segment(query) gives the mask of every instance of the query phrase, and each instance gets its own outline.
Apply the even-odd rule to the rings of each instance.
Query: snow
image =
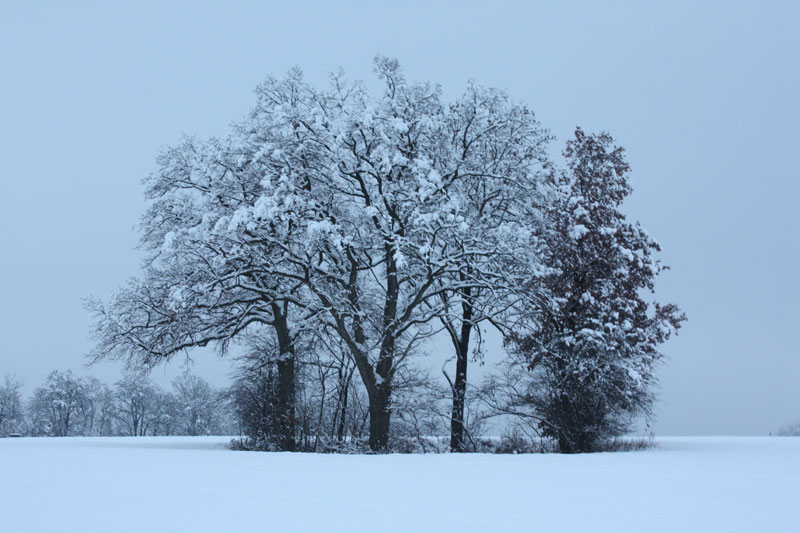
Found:
[[[241,531],[524,531],[528,532],[613,531],[685,532],[704,531],[798,531],[800,525],[800,438],[712,437],[660,438],[654,450],[582,455],[412,455],[358,456],[241,452],[228,451],[225,437],[145,437],[141,438],[42,438],[0,439],[0,530],[12,532]]]
[[[573,240],[577,240],[589,231],[587,227],[581,224],[576,224],[570,231],[570,236]]]

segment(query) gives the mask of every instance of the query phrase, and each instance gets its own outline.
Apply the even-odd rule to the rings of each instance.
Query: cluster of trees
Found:
[[[663,268],[655,257],[658,244],[620,212],[620,204],[631,191],[623,152],[608,135],[589,135],[578,129],[563,151],[563,165],[549,156],[551,137],[526,106],[512,101],[503,91],[470,83],[462,96],[447,104],[438,86],[407,81],[396,60],[378,57],[374,68],[384,87],[377,96],[338,73],[324,90],[309,85],[298,70],[258,86],[255,108],[224,137],[205,140],[186,138],[160,155],[157,170],[144,180],[149,206],[140,225],[146,260],[143,274],[107,300],[88,303],[97,320],[94,360],[121,358],[134,368],[149,368],[195,346],[214,345],[224,355],[233,343],[248,346],[238,382],[242,403],[249,402],[246,430],[255,446],[291,451],[321,441],[350,442],[365,433],[370,450],[387,451],[408,426],[437,435],[442,403],[438,386],[411,362],[433,349],[432,339],[448,339],[450,358],[444,368],[450,449],[461,452],[472,446],[470,403],[479,399],[485,416],[505,414],[525,421],[539,435],[556,439],[562,452],[587,451],[624,430],[635,416],[650,415],[659,345],[677,330],[684,317],[675,306],[652,301],[653,279]],[[491,327],[502,333],[508,353],[504,370],[479,387],[468,385],[468,363],[481,355],[484,330]]]
[[[777,436],[800,436],[800,422],[796,422],[794,423],[788,424],[780,427],[777,431]]]
[[[8,375],[0,385],[0,435],[18,434],[33,436],[85,436],[206,435],[235,434],[238,430],[238,422],[231,404],[229,391],[215,389],[202,379],[187,373],[173,380],[171,391],[165,391],[154,384],[145,374],[129,372],[112,387],[96,378],[75,376],[71,371],[54,371],[48,375],[43,385],[35,389],[30,399],[24,403],[21,397],[22,382]]]

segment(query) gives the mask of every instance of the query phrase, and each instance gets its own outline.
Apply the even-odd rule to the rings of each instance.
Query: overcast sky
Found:
[[[670,360],[660,371],[662,389],[657,434],[764,434],[800,417],[800,226],[797,203],[800,198],[800,10],[796,2],[709,3],[469,2],[372,2],[281,5],[227,2],[68,4],[4,0],[0,5],[0,373],[15,373],[32,390],[54,368],[93,374],[110,382],[119,378],[119,366],[109,364],[83,369],[91,321],[80,300],[89,295],[105,297],[140,268],[135,226],[145,207],[140,179],[153,168],[158,150],[184,133],[219,136],[252,105],[254,86],[265,77],[300,65],[311,82],[324,83],[328,72],[341,66],[353,78],[372,80],[372,57],[378,53],[399,57],[409,78],[441,82],[446,96],[458,95],[469,78],[508,89],[514,98],[526,102],[562,143],[577,124],[590,131],[607,130],[628,150],[635,190],[625,209],[663,244],[662,259],[673,268],[657,284],[658,299],[677,302],[690,317],[679,336],[663,347]],[[219,386],[227,382],[228,365],[205,351],[195,355],[196,371]],[[157,372],[163,381],[177,372],[180,362]]]

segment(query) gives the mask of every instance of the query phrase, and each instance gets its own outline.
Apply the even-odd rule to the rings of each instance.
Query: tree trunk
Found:
[[[471,292],[469,288],[465,288],[463,292],[461,327],[457,338],[454,330],[451,330],[451,336],[456,353],[456,372],[452,390],[453,400],[451,416],[451,435],[450,446],[451,452],[461,452],[466,451],[465,432],[465,422],[464,418],[466,394],[468,361],[470,337],[472,328],[473,308],[470,300]]]
[[[451,452],[462,452],[466,450],[465,439],[464,414],[467,379],[467,357],[460,354],[457,357],[457,366],[453,391],[453,401],[451,415],[451,435],[450,444]]]
[[[373,374],[373,380],[374,385],[369,393],[370,425],[370,435],[369,439],[370,449],[375,452],[386,452],[388,447],[391,412],[390,407],[392,389],[391,382],[394,370],[395,340],[393,327],[397,314],[399,295],[398,268],[395,257],[395,244],[388,241],[385,245],[386,271],[386,294],[384,303],[383,324],[384,329],[380,352]]]
[[[451,416],[451,436],[450,447],[452,452],[462,452],[466,450],[465,433],[465,422],[464,418],[467,382],[468,353],[469,341],[469,332],[467,331],[462,337],[457,348],[457,355],[455,380],[453,386],[453,402]],[[471,329],[462,327],[462,331]]]
[[[296,431],[295,408],[295,355],[294,348],[289,331],[286,310],[281,308],[278,304],[273,304],[274,326],[278,340],[279,354],[279,359],[277,363],[278,377],[278,403],[277,407],[278,415],[279,449],[285,451],[296,451],[295,435]]]
[[[369,433],[369,443],[370,449],[374,452],[385,452],[388,446],[390,423],[390,408],[391,388],[386,381],[378,386],[376,390],[369,396],[369,410],[370,414]]]
[[[294,354],[291,352],[291,356],[283,358],[277,363],[278,371],[278,406],[279,416],[280,446],[282,450],[289,451],[295,451],[295,424],[294,399],[295,363]]]
[[[346,425],[347,408],[350,382],[352,377],[352,370],[346,376],[341,387],[339,406],[340,408],[338,425],[336,437],[338,442],[343,442]]]

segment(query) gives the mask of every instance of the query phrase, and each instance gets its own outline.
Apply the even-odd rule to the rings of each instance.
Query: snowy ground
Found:
[[[800,531],[800,438],[661,438],[657,450],[570,456],[552,455],[418,455],[356,456],[238,452],[226,451],[227,438],[174,438],[134,438],[0,439],[0,530],[9,532],[242,531],[438,531],[542,531],[755,532]]]

